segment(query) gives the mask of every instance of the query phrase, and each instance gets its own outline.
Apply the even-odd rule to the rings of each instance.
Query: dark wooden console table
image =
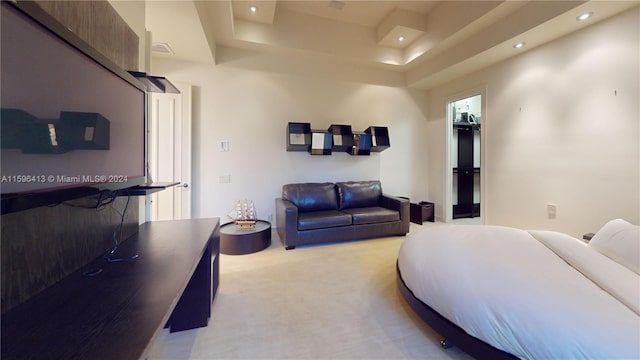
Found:
[[[138,233],[122,243],[115,254],[116,258],[128,258],[138,255],[134,261],[108,262],[101,257],[28,300],[1,316],[1,358],[6,359],[137,359],[144,358],[155,336],[165,327],[169,327],[171,332],[206,326],[211,314],[211,304],[218,286],[219,252],[219,218],[151,222],[141,225]]]

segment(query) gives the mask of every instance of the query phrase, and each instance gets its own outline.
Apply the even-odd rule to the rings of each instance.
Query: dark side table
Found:
[[[414,223],[422,225],[423,222],[426,221],[434,222],[434,203],[422,201],[418,203],[410,203],[410,221]]]
[[[248,254],[260,251],[270,246],[271,242],[271,224],[263,220],[257,220],[256,224],[254,229],[242,229],[233,222],[227,223],[221,226],[220,231],[220,252],[227,255],[239,255]]]

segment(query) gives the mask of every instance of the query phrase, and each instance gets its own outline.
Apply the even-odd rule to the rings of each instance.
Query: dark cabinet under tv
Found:
[[[164,326],[172,332],[207,326],[219,279],[219,245],[220,233],[219,218],[200,219],[150,222],[141,225],[137,234],[122,242],[114,255],[119,261],[110,262],[100,257],[37,295],[3,314],[1,320],[2,359],[98,359],[102,358],[121,359],[136,359],[145,358],[149,345]]]
[[[454,129],[457,133],[457,167],[453,167],[453,176],[457,184],[455,188],[457,195],[457,204],[453,204],[453,218],[463,218],[476,217],[480,216],[480,204],[474,202],[474,191],[479,178],[480,168],[474,164],[474,140],[476,133],[480,131],[479,125],[466,123],[460,124],[455,123]]]

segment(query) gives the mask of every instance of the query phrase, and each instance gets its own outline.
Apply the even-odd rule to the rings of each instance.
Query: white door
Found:
[[[191,215],[191,86],[186,84],[173,83],[182,92],[178,94],[170,94],[150,93],[149,139],[149,171],[150,179],[154,182],[179,182],[180,184],[152,194],[148,198],[148,211],[146,216],[148,221],[162,220],[189,219]]]

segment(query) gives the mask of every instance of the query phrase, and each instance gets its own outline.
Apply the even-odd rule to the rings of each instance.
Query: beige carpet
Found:
[[[149,359],[471,359],[457,348],[443,350],[439,344],[439,337],[418,318],[406,304],[397,289],[395,266],[398,250],[405,237],[396,237],[301,247],[288,251],[283,248],[274,231],[271,247],[258,253],[237,256],[221,255],[220,285],[213,306],[213,313],[208,327],[171,334],[165,329],[149,350]],[[418,225],[412,224],[411,233],[416,232],[432,224]]]

